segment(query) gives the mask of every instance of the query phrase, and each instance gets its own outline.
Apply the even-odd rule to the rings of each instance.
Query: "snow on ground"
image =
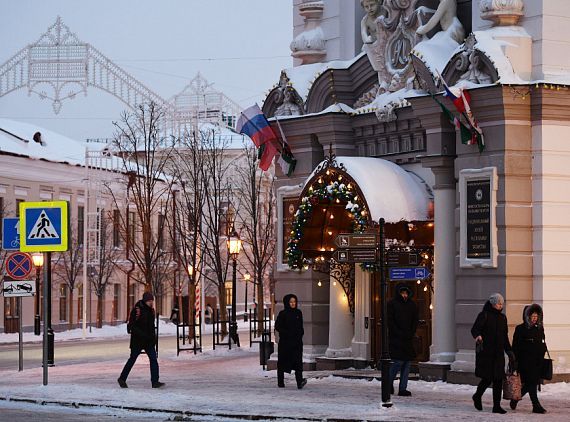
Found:
[[[114,326],[106,325],[101,328],[96,328],[92,327],[91,330],[87,329],[85,338],[114,338],[129,337],[126,327],[126,323],[122,323]],[[83,332],[82,328],[79,328],[55,333],[55,337],[56,341],[63,340],[75,340],[83,338]],[[159,319],[159,335],[176,335],[176,326],[168,320]],[[0,344],[14,343],[18,343],[18,333],[0,333]],[[31,332],[25,332],[23,338],[23,343],[41,342],[42,336],[36,336]],[[248,330],[250,325],[242,320],[238,322],[238,329]],[[212,325],[205,325],[204,334],[212,334]]]
[[[1,371],[0,399],[27,399],[49,403],[57,402],[98,405],[114,408],[132,407],[172,414],[190,412],[200,415],[216,416],[215,420],[233,416],[257,415],[268,418],[277,417],[310,420],[339,419],[408,421],[413,419],[447,421],[482,421],[491,419],[491,391],[487,392],[483,398],[484,412],[474,410],[471,398],[475,387],[464,385],[454,385],[438,382],[411,381],[408,388],[414,393],[411,398],[393,397],[394,406],[386,409],[380,405],[380,382],[336,377],[326,372],[305,373],[310,381],[302,391],[296,388],[293,376],[286,375],[286,388],[282,389],[276,387],[276,375],[274,371],[263,371],[259,365],[257,348],[228,349],[217,348],[198,355],[185,354],[176,357],[176,351],[162,351],[160,358],[161,381],[167,383],[163,389],[150,389],[148,362],[144,356],[139,358],[128,380],[129,389],[120,389],[116,382],[124,360],[57,366],[49,369],[49,386],[42,386],[42,367],[27,369],[20,373],[15,370]],[[570,385],[565,383],[544,385],[540,398],[548,413],[548,421],[566,421],[569,405]],[[534,421],[529,400],[525,398],[516,411],[511,411],[503,418],[514,421]],[[504,400],[503,405],[508,408],[508,403]]]

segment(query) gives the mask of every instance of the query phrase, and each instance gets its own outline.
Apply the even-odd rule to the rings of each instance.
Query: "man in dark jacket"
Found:
[[[302,338],[304,334],[303,321],[302,313],[298,308],[297,297],[293,294],[288,294],[283,297],[284,309],[279,313],[275,323],[275,330],[279,333],[277,370],[278,380],[278,387],[285,388],[284,379],[284,372],[290,373],[294,369],[298,389],[302,389],[307,383],[302,374],[303,366],[302,360],[303,346]]]
[[[392,393],[393,391],[393,382],[398,371],[400,371],[399,396],[411,396],[411,392],[407,390],[407,385],[411,362],[415,356],[413,341],[418,323],[418,309],[416,304],[411,298],[413,294],[412,290],[404,284],[397,284],[395,291],[395,297],[388,302],[389,351],[391,360],[390,373],[390,380],[392,384]]]
[[[155,347],[156,341],[154,319],[155,319],[154,304],[154,298],[151,292],[145,292],[141,300],[137,302],[135,306],[131,311],[127,328],[131,335],[130,344],[131,354],[122,371],[120,376],[117,381],[122,388],[128,388],[126,380],[140,353],[144,350],[148,357],[150,364],[151,380],[152,388],[159,388],[165,385],[159,381],[159,369]]]
[[[508,329],[507,318],[502,312],[504,301],[502,294],[496,293],[491,295],[476,319],[471,330],[472,335],[476,342],[476,362],[475,375],[481,379],[475,393],[472,398],[476,409],[482,411],[482,396],[486,389],[492,384],[493,388],[493,413],[503,414],[507,412],[500,406],[505,363],[504,354],[507,353],[512,366],[514,366],[514,356],[508,336]]]

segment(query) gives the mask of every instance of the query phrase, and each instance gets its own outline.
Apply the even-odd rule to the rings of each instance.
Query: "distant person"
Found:
[[[278,315],[275,324],[275,330],[279,333],[277,372],[278,382],[278,387],[285,388],[284,379],[284,372],[290,373],[294,370],[298,389],[302,389],[306,384],[307,380],[303,378],[303,364],[302,360],[303,346],[302,338],[304,334],[303,321],[302,313],[298,308],[297,297],[293,294],[288,294],[283,297],[284,308]]]
[[[537,389],[540,382],[541,372],[544,355],[546,351],[545,337],[543,323],[543,311],[540,305],[535,304],[525,306],[523,313],[523,323],[516,327],[513,339],[513,348],[522,382],[522,397],[528,392],[533,406],[532,412],[542,414],[547,412],[538,401]],[[519,401],[511,400],[510,405],[511,409],[515,410]]]
[[[478,315],[471,330],[471,334],[476,341],[476,364],[475,375],[481,379],[478,385],[476,392],[472,397],[476,409],[482,411],[482,396],[486,389],[492,384],[493,396],[493,413],[503,414],[507,412],[501,406],[501,399],[503,383],[505,362],[504,356],[505,352],[509,355],[511,367],[515,366],[514,356],[508,336],[507,318],[502,312],[504,301],[502,294],[496,293],[491,295]]]
[[[205,308],[204,313],[205,323],[208,324],[213,324],[213,309],[208,303]]]
[[[415,351],[413,345],[413,341],[418,323],[418,307],[412,299],[413,293],[411,289],[404,284],[397,284],[395,291],[395,296],[388,303],[389,348],[391,361],[390,372],[391,391],[394,392],[393,384],[396,374],[400,371],[400,378],[398,396],[412,396],[411,392],[407,390],[408,380],[411,362],[415,357]]]
[[[155,329],[155,325],[154,296],[149,292],[145,292],[141,300],[136,303],[130,314],[127,329],[131,335],[130,344],[131,353],[117,381],[122,388],[128,388],[126,381],[130,372],[142,350],[146,352],[150,362],[151,382],[152,388],[159,388],[166,385],[159,381],[159,368],[155,346],[156,342]]]

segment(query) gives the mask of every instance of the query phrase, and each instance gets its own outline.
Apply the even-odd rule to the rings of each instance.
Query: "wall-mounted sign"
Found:
[[[471,180],[466,182],[466,231],[467,241],[466,256],[470,259],[489,259],[491,256],[491,243],[490,239],[491,231],[491,182],[488,178],[484,180]]]
[[[493,167],[461,170],[459,176],[460,206],[460,264],[461,268],[483,267],[496,268],[498,255],[496,217],[496,206],[497,202],[496,195],[498,183],[497,169]]]

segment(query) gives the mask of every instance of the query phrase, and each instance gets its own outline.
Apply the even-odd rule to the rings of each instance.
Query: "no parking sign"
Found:
[[[29,254],[21,252],[15,252],[8,255],[6,259],[6,264],[5,266],[7,275],[16,280],[23,280],[27,278],[30,274],[32,270],[33,266],[31,257]]]

